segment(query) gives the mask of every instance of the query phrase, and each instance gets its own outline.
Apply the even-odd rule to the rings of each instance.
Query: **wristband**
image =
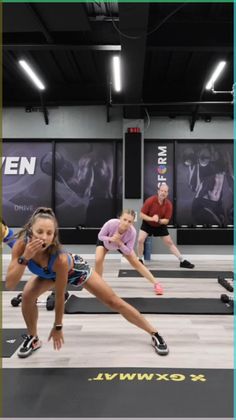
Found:
[[[61,324],[56,324],[55,326],[54,324],[54,329],[57,331],[61,331],[63,327],[63,325]]]

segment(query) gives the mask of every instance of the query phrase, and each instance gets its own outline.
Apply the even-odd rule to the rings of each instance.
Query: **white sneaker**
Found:
[[[168,349],[167,345],[162,337],[157,333],[156,333],[152,335],[152,344],[156,351],[159,355],[167,355],[169,353],[169,349]]]
[[[29,335],[23,335],[24,341],[21,346],[17,353],[18,357],[23,358],[25,358],[31,355],[33,351],[34,351],[40,348],[42,344],[38,337],[33,336]]]

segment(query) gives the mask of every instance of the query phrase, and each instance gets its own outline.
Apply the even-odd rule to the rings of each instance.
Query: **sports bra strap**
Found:
[[[48,265],[48,270],[51,271],[52,271],[52,268],[56,259],[59,256],[57,255],[64,254],[69,254],[65,251],[63,250],[59,250],[61,251],[58,251],[54,254],[51,255]],[[69,258],[68,259],[69,261]]]

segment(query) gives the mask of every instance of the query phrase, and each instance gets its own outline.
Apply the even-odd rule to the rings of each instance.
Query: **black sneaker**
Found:
[[[167,345],[164,340],[158,333],[154,333],[153,335],[152,333],[152,344],[156,351],[159,355],[167,355],[169,353],[169,349],[168,349]]]
[[[180,267],[183,268],[193,269],[195,266],[195,265],[186,260],[182,260],[184,261],[180,262]]]
[[[41,347],[41,343],[38,337],[36,337],[29,335],[23,335],[24,341],[21,346],[17,353],[18,357],[23,358],[25,358],[31,355],[33,351],[34,351],[40,348]]]
[[[141,258],[139,258],[139,261],[144,265],[145,265],[143,259]]]

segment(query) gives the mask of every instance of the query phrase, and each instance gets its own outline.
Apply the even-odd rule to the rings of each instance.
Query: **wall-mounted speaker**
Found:
[[[141,152],[142,150],[141,133],[126,133],[125,136],[125,198],[132,199],[137,199],[141,198],[141,172],[142,164],[141,159],[142,155]]]

